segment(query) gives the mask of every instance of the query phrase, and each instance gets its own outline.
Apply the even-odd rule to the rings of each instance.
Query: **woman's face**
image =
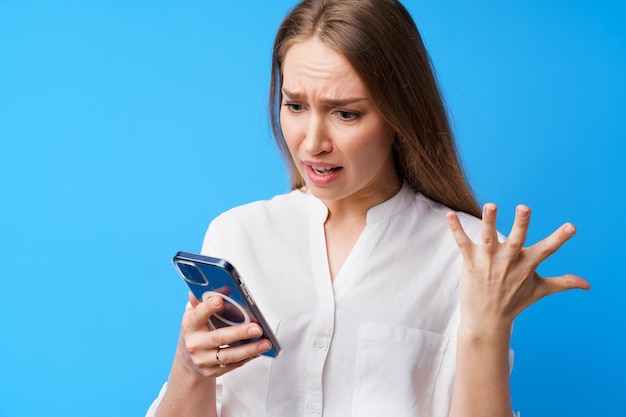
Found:
[[[377,110],[371,100],[366,87],[348,61],[341,55],[316,38],[293,44],[287,51],[283,64],[282,102],[280,116],[282,132],[296,167],[304,179],[309,190],[317,197],[327,203],[355,201],[375,205],[389,198],[399,190],[399,183],[393,161],[392,144],[394,133]]]

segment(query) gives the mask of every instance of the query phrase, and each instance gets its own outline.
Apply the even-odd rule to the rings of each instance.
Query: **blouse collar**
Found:
[[[367,213],[366,224],[370,224],[387,219],[404,209],[415,197],[415,193],[408,184],[403,183],[401,189],[391,198],[377,205],[370,208]],[[311,211],[316,220],[320,222],[325,222],[328,216],[328,209],[324,203],[309,192],[305,192],[310,202]]]

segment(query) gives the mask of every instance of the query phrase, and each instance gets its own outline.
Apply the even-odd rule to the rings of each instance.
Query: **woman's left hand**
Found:
[[[581,277],[569,274],[550,278],[542,278],[536,272],[537,267],[575,234],[575,227],[569,223],[564,224],[546,238],[529,247],[524,247],[530,219],[530,209],[524,205],[517,206],[514,223],[509,236],[504,242],[499,242],[496,227],[496,204],[488,203],[483,207],[482,230],[482,244],[475,244],[466,234],[455,212],[447,213],[447,221],[464,259],[460,285],[461,309],[462,324],[469,329],[480,332],[491,329],[497,331],[510,326],[513,320],[521,311],[541,298],[551,294],[574,288],[590,290],[590,284]]]

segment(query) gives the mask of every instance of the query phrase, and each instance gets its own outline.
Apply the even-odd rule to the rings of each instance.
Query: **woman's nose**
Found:
[[[306,135],[304,141],[305,150],[312,155],[316,155],[329,152],[332,150],[332,142],[329,136],[329,133],[324,119],[313,115],[309,120],[309,123],[306,130]]]

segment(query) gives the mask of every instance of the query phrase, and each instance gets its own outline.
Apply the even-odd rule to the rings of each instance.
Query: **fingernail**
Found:
[[[271,346],[270,342],[266,341],[264,341],[258,345],[258,349],[261,353],[262,352],[268,351],[271,347]]]
[[[248,334],[252,337],[260,337],[262,334],[262,330],[256,325],[252,325],[248,330]]]
[[[566,233],[570,234],[574,234],[576,231],[575,227],[574,226],[570,224],[571,225],[567,225],[565,229]]]
[[[219,297],[215,296],[211,297],[211,304],[216,307],[220,305],[220,301]]]

